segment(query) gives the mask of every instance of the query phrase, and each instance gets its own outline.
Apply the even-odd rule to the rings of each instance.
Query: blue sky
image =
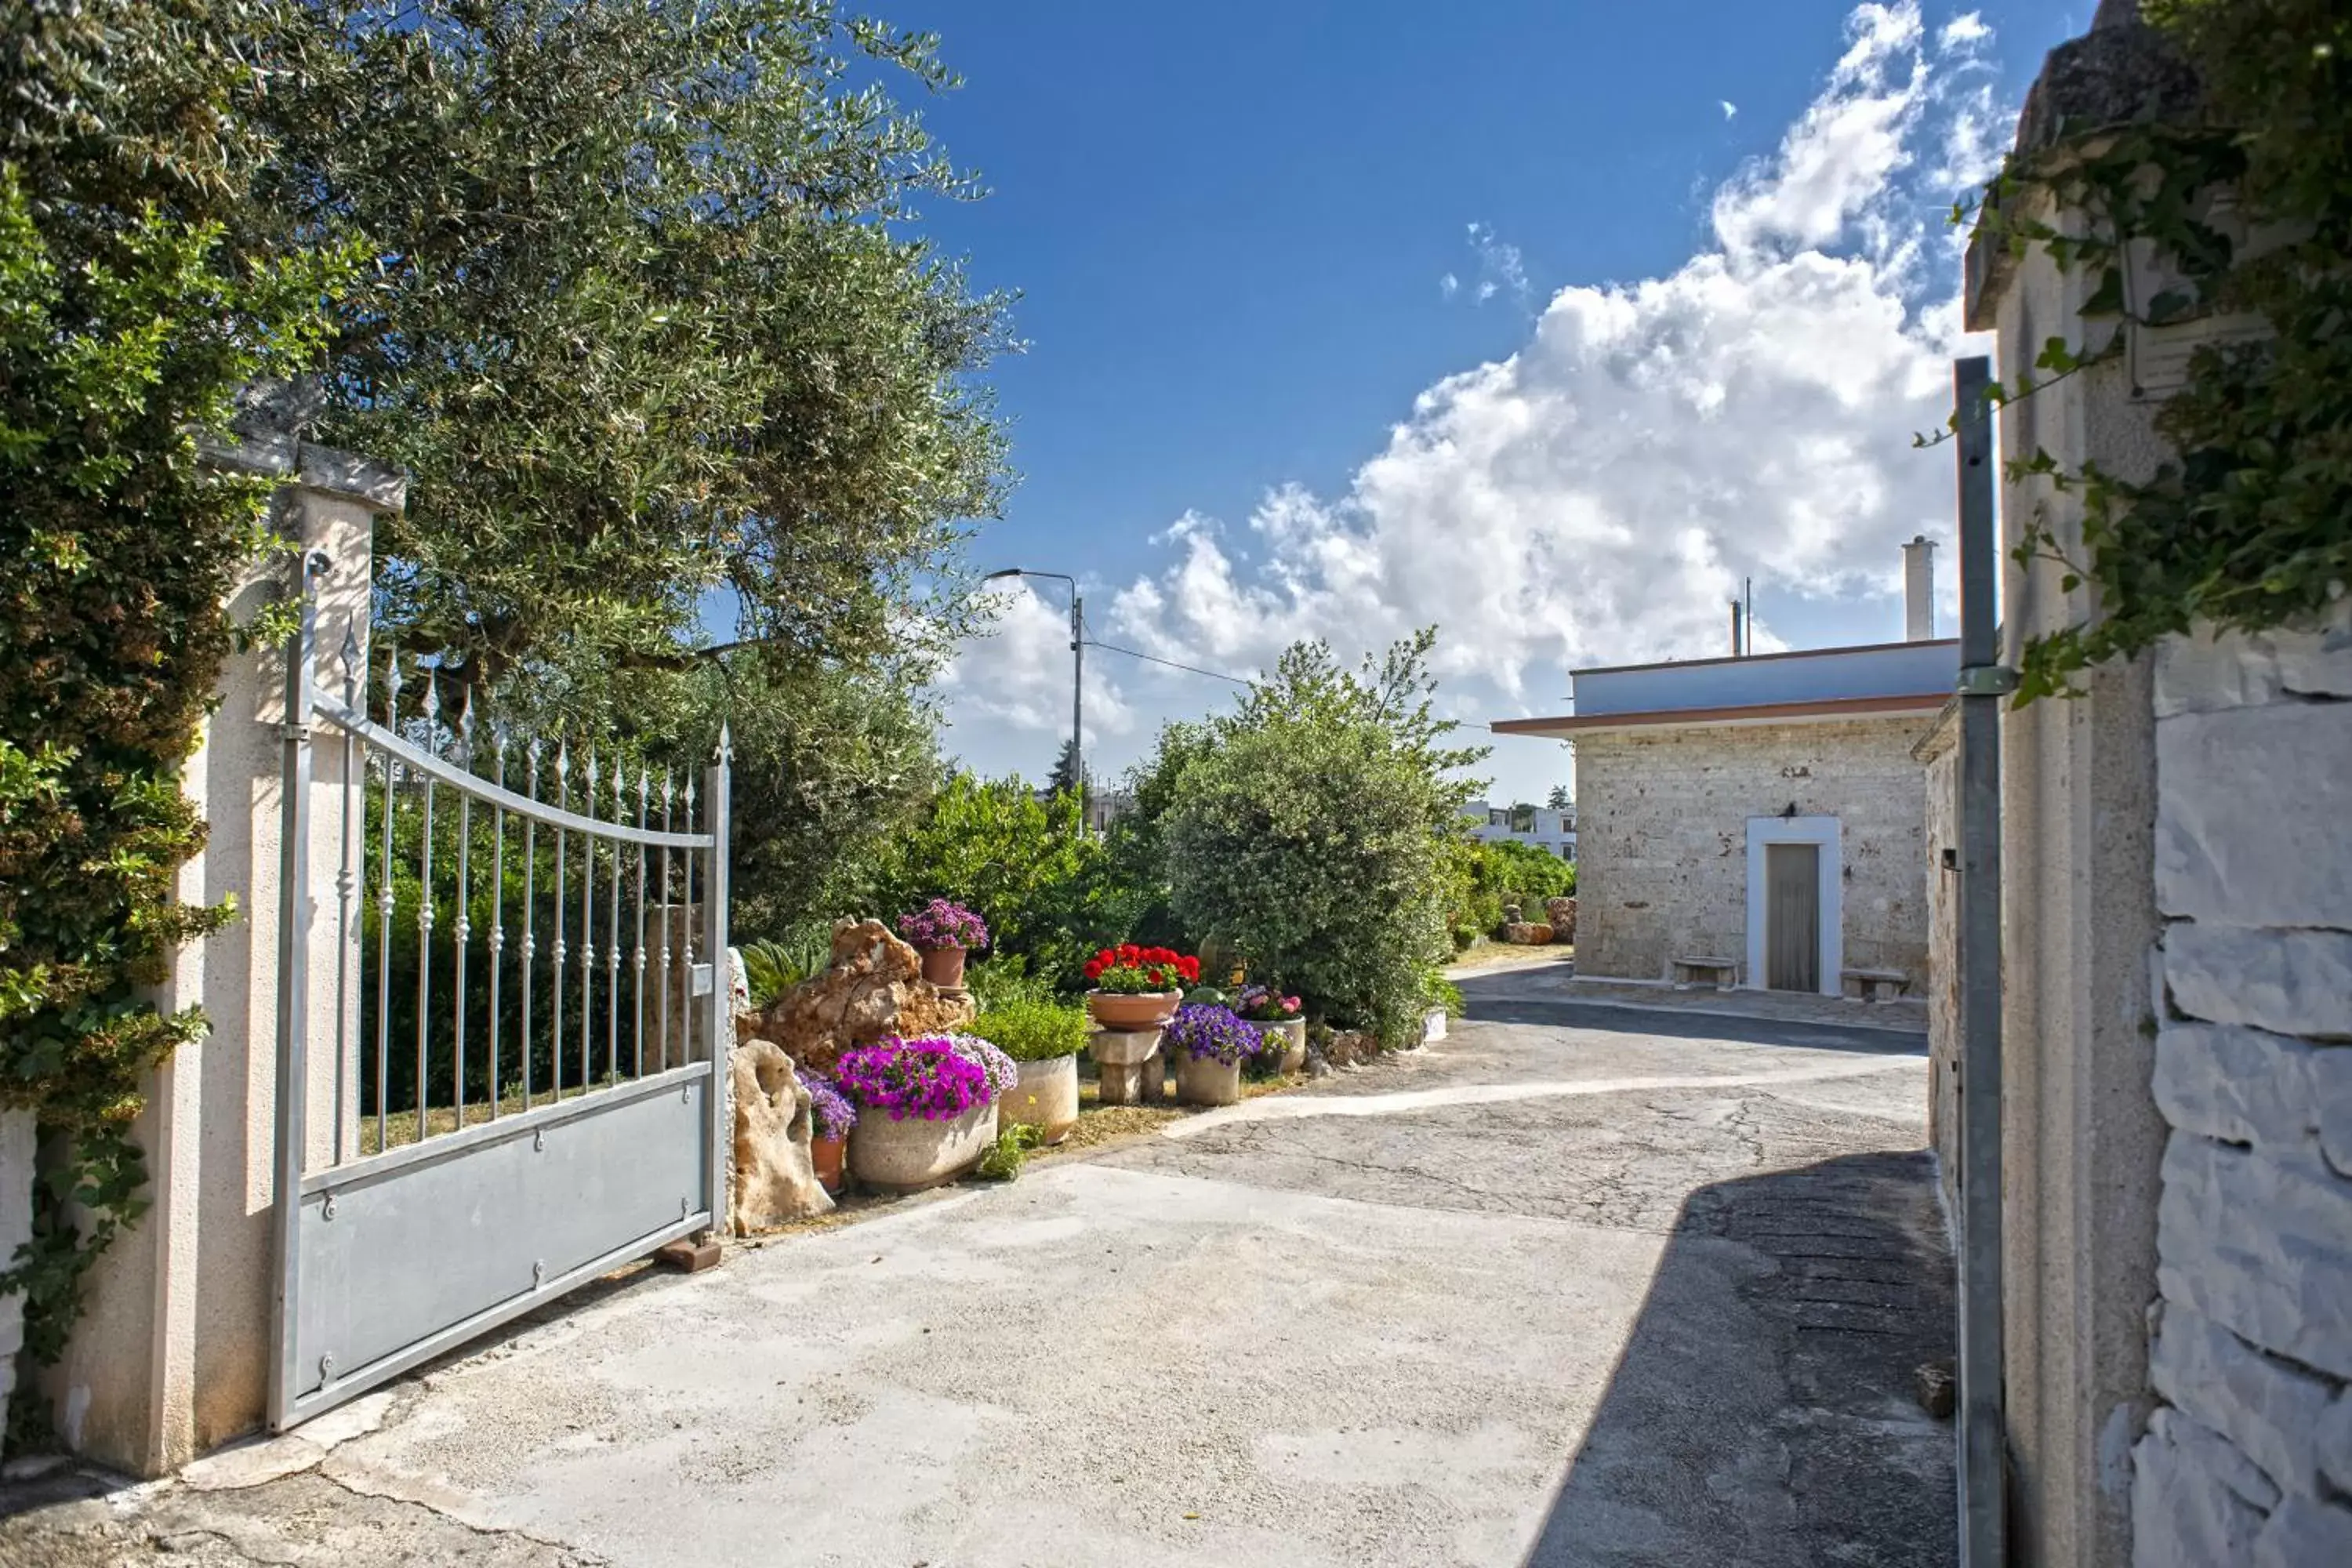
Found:
[[[986,286],[1021,290],[1015,328],[1030,347],[993,372],[1023,479],[973,560],[1079,574],[1097,637],[1246,676],[1295,636],[1325,635],[1349,655],[1418,623],[1440,624],[1446,705],[1467,721],[1561,709],[1572,665],[1717,653],[1725,587],[1754,574],[1761,634],[1794,647],[1896,636],[1894,542],[1937,527],[1948,476],[1909,450],[1954,345],[1949,189],[1998,150],[2042,52],[2089,18],[2013,2],[1974,8],[1667,0],[1634,6],[1486,0],[1443,9],[1383,3],[1092,6],[1014,0],[982,6],[924,2],[891,19],[937,29],[965,88],[925,105],[931,128],[993,194],[926,213],[927,228]],[[995,636],[966,645],[946,679],[950,749],[984,772],[1043,773],[1067,723],[1067,657],[1046,604],[1014,590]],[[1223,701],[1217,683],[1090,655],[1088,748],[1098,777],[1145,751],[1160,721]],[[1558,747],[1510,740],[1489,764],[1502,795],[1539,795],[1567,773]]]

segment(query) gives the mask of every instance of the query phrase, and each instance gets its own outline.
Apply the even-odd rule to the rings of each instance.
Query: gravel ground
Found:
[[[1949,1353],[1949,1264],[1923,1142],[1926,1069],[1916,1036],[1588,1005],[1559,998],[1541,971],[1470,978],[1473,1020],[1431,1048],[1037,1165],[1017,1184],[925,1194],[847,1224],[783,1235],[692,1278],[640,1270],[278,1441],[244,1446],[145,1488],[69,1469],[0,1489],[0,1563],[835,1564],[898,1568],[1260,1565],[1943,1563],[1951,1561],[1949,1431],[1910,1402],[1913,1368]]]

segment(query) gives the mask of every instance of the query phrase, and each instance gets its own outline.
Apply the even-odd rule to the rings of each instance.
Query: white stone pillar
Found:
[[[133,1134],[148,1159],[150,1209],[97,1261],[85,1283],[86,1308],[62,1359],[44,1378],[58,1427],[76,1451],[131,1473],[159,1474],[261,1424],[268,1376],[271,1268],[285,654],[276,647],[231,656],[219,676],[216,706],[182,783],[210,827],[206,847],[180,870],[180,897],[207,906],[234,897],[238,917],[221,931],[184,946],[152,1000],[166,1011],[201,1005],[211,1027],[154,1072]],[[348,628],[365,647],[373,518],[404,505],[404,480],[369,462],[278,436],[215,454],[225,465],[280,479],[280,531],[304,553],[324,552],[327,571],[316,581],[320,684],[341,690],[338,654]],[[340,1120],[347,1138],[356,1128],[356,1078],[335,1068],[336,1011],[357,1031],[358,973],[338,998],[335,955],[342,812],[360,806],[331,729],[316,730],[310,879],[310,1058],[308,1163],[330,1162]],[[240,620],[289,586],[288,562],[282,557],[257,565],[232,604]]]

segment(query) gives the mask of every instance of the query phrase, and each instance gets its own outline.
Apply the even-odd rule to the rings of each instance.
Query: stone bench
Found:
[[[1697,956],[1675,956],[1671,960],[1675,984],[1679,987],[1704,985],[1720,989],[1737,984],[1738,962],[1729,958]]]
[[[1873,1002],[1893,1001],[1907,991],[1908,978],[1904,972],[1885,969],[1845,969],[1841,971],[1842,982],[1863,1000]]]

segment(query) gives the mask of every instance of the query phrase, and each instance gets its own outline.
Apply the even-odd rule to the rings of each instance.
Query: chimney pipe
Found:
[[[1742,605],[1737,598],[1729,602],[1730,620],[1730,651],[1733,658],[1742,657],[1744,650],[1743,646]]]
[[[1905,563],[1906,641],[1930,640],[1935,637],[1934,576],[1932,553],[1937,545],[1922,533],[1902,547]]]

